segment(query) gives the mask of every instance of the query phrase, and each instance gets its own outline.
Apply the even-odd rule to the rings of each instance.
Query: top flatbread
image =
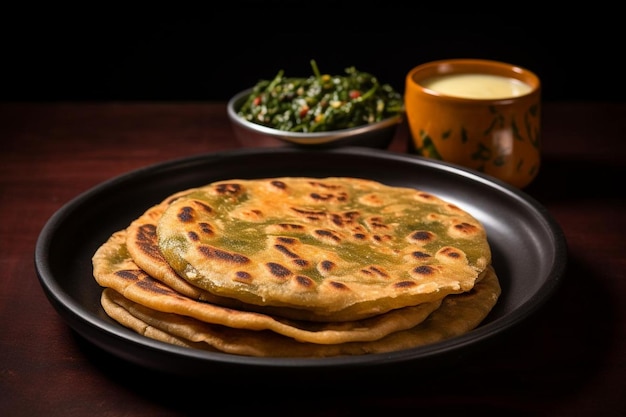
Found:
[[[319,320],[334,321],[356,320],[404,307],[439,300],[446,296],[470,291],[492,260],[484,226],[467,212],[431,194],[419,190],[388,186],[374,181],[341,177],[325,178],[283,177],[254,180],[241,179],[216,182],[184,194],[166,207],[157,223],[158,248],[166,261],[178,274],[194,286],[219,296],[238,299],[245,303],[307,310]]]

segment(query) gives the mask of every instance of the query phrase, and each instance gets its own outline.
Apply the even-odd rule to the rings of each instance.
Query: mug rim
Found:
[[[445,59],[432,61],[421,64],[411,69],[406,76],[406,82],[407,86],[426,95],[445,100],[474,102],[478,101],[485,102],[495,102],[499,103],[517,100],[540,93],[541,87],[541,82],[538,76],[532,71],[524,67],[501,61],[485,59],[471,59],[459,58],[457,59]],[[472,98],[453,96],[436,91],[423,86],[420,81],[433,76],[451,74],[456,74],[458,73],[476,73],[511,77],[528,84],[531,88],[529,92],[515,97],[497,98]]]

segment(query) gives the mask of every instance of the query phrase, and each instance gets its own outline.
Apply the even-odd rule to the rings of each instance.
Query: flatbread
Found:
[[[218,351],[231,354],[261,357],[324,357],[348,355],[358,355],[389,352],[413,348],[450,339],[473,330],[485,319],[496,303],[501,293],[500,284],[493,268],[489,267],[485,276],[470,292],[447,296],[439,307],[424,321],[413,328],[393,333],[375,341],[353,342],[338,344],[324,344],[302,343],[269,331],[253,331],[209,324],[192,318],[176,314],[156,311],[129,300],[111,289],[104,289],[102,296],[102,305],[109,316],[123,325],[139,333],[156,340],[211,351]]]
[[[179,198],[166,207],[157,223],[158,248],[165,260],[178,275],[194,286],[221,297],[232,298],[253,305],[298,309],[308,312],[312,321],[351,321],[373,316],[397,309],[440,300],[446,296],[470,291],[491,263],[491,254],[484,226],[466,211],[429,193],[413,189],[389,186],[370,180],[340,177],[323,178],[283,177],[253,180],[236,179],[209,184]]]
[[[202,322],[255,331],[266,330],[301,341],[320,344],[329,344],[359,341],[376,340],[388,334],[413,327],[427,318],[430,313],[440,306],[441,300],[434,301],[391,311],[385,314],[360,320],[347,322],[330,322],[326,323],[289,320],[281,317],[234,309],[196,300],[179,293],[149,275],[135,264],[126,247],[127,231],[123,229],[113,234],[96,252],[93,257],[94,277],[101,286],[112,289],[121,294],[127,299],[156,311],[194,318]]]

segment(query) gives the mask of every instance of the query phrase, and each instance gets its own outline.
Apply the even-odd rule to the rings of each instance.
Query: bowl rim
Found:
[[[252,92],[253,88],[248,88],[234,95],[227,103],[227,110],[229,118],[238,125],[254,132],[269,135],[279,139],[293,143],[302,144],[323,144],[373,131],[390,127],[400,124],[404,118],[404,112],[387,118],[380,121],[345,129],[325,131],[323,132],[294,132],[281,130],[250,122],[238,115],[238,107],[242,104],[242,100]]]

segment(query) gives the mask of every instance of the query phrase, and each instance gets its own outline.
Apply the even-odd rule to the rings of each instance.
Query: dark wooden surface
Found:
[[[417,373],[411,378],[362,381],[359,390],[324,387],[314,382],[278,380],[271,375],[221,385],[219,373],[193,382],[139,368],[102,352],[69,329],[42,292],[34,267],[34,248],[38,234],[51,215],[73,197],[112,177],[146,165],[195,154],[237,148],[222,102],[166,103],[26,103],[0,104],[0,403],[0,416],[168,416],[199,415],[224,406],[232,413],[271,413],[275,415],[358,415],[374,412],[378,415],[416,415],[422,411],[439,415],[473,412],[490,415],[626,416],[626,194],[623,180],[626,169],[626,140],[623,123],[626,102],[546,102],[543,109],[543,168],[534,182],[525,191],[546,207],[564,230],[569,249],[568,267],[562,286],[546,306],[515,330],[457,364],[433,373]],[[401,129],[390,149],[400,151],[406,150],[407,130]]]

